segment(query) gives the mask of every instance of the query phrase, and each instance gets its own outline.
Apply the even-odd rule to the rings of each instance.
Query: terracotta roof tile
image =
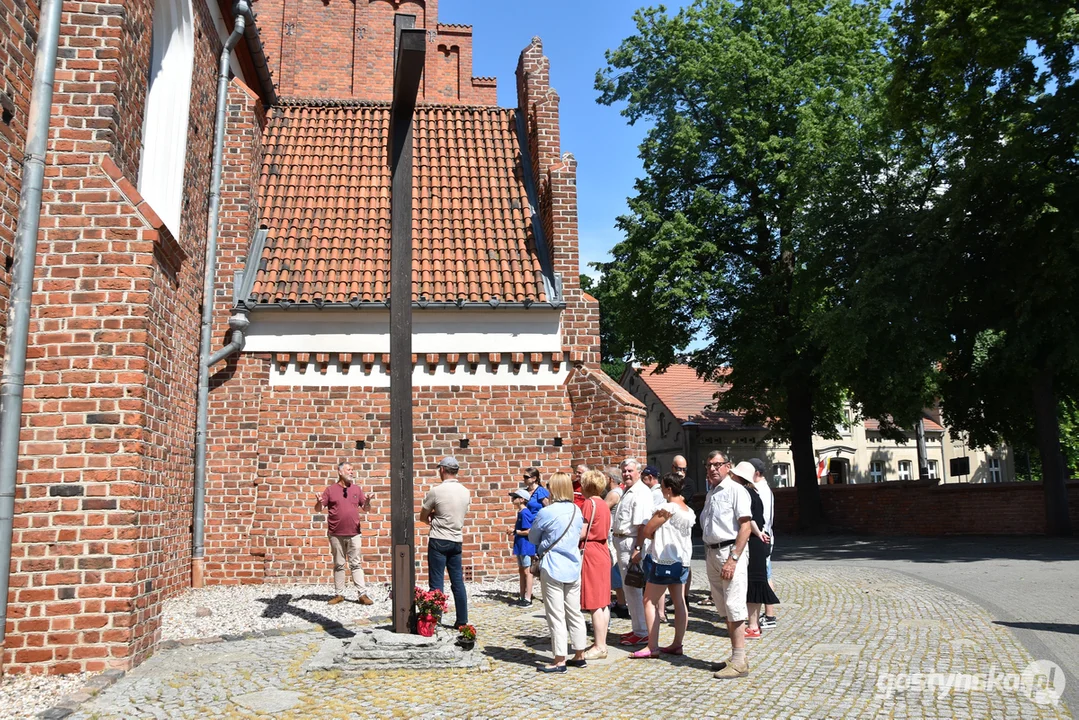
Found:
[[[943,432],[944,428],[938,423],[932,419],[926,416],[924,419],[925,430],[932,432]],[[876,419],[866,419],[864,422],[864,426],[867,431],[880,431],[880,421]]]
[[[762,430],[762,425],[745,425],[741,414],[711,409],[717,402],[716,395],[730,388],[730,384],[710,382],[699,378],[695,370],[688,366],[679,364],[671,366],[661,373],[656,372],[657,365],[642,366],[636,370],[641,378],[680,422],[693,422],[706,427],[730,429]]]
[[[267,123],[260,187],[261,218],[269,231],[250,299],[254,303],[381,302],[389,298],[390,195],[387,156],[389,105],[323,105],[300,103],[279,106]],[[496,297],[502,302],[547,301],[523,176],[514,109],[422,105],[416,111],[414,130],[413,226],[413,300],[486,302]]]
[[[710,382],[700,379],[691,367],[684,365],[672,365],[663,373],[656,373],[656,365],[638,367],[638,374],[680,422],[692,421],[704,426],[728,429],[763,429],[759,426],[743,426],[741,414],[707,409],[716,403],[716,393],[721,393],[730,388],[730,384]],[[943,432],[944,427],[927,416],[925,420],[925,429],[931,432]],[[865,419],[864,426],[867,431],[878,431],[881,423],[875,419]]]

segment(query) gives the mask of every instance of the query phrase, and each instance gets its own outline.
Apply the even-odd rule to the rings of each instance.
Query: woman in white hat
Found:
[[[731,475],[745,486],[751,498],[751,514],[754,525],[754,531],[750,536],[747,546],[749,554],[747,573],[747,609],[749,615],[745,635],[747,639],[761,638],[758,616],[762,605],[774,605],[781,603],[768,583],[767,572],[768,549],[764,537],[759,530],[765,526],[763,502],[756,490],[753,482],[756,471],[751,463],[743,461],[731,470]]]

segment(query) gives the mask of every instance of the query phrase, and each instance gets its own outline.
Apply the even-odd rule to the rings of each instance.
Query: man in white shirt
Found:
[[[658,468],[648,464],[641,472],[641,483],[649,487],[652,494],[653,506],[653,512],[667,502],[664,498],[660,481],[660,472]],[[654,559],[652,555],[652,540],[646,540],[643,551],[644,558],[643,566],[647,578]],[[657,601],[657,607],[661,623],[666,623],[667,619],[665,602],[666,590]]]
[[[713,451],[709,454],[706,466],[709,489],[700,518],[706,551],[706,567],[713,600],[718,611],[726,614],[728,632],[732,646],[732,657],[721,663],[714,676],[718,679],[730,679],[748,675],[749,669],[745,653],[745,622],[748,618],[746,601],[748,584],[747,575],[748,558],[745,551],[751,530],[751,501],[748,491],[729,476],[731,465],[723,451]]]
[[[632,563],[641,563],[644,540],[644,529],[653,514],[653,503],[651,490],[640,481],[640,465],[636,459],[628,458],[620,464],[622,478],[625,489],[612,517],[612,533],[615,544],[619,571],[624,582],[628,566]],[[634,588],[624,584],[624,591],[632,625],[632,631],[622,636],[619,644],[627,646],[647,643],[648,633],[644,612],[643,588]]]
[[[762,501],[764,511],[765,527],[760,530],[769,537],[767,568],[768,583],[774,592],[775,588],[772,578],[771,556],[774,552],[774,534],[773,530],[775,502],[773,492],[767,480],[768,473],[764,461],[757,458],[753,458],[748,461],[754,466],[755,476],[753,481],[754,487]],[[776,627],[775,605],[766,605],[764,613],[759,620],[759,624],[762,629],[770,629]]]
[[[434,486],[427,494],[421,506],[420,521],[430,525],[428,545],[428,569],[430,589],[444,590],[445,573],[449,573],[456,616],[454,627],[468,625],[467,596],[464,581],[462,556],[463,542],[463,526],[470,503],[470,491],[459,482],[459,464],[454,457],[444,457],[437,466],[441,484]]]

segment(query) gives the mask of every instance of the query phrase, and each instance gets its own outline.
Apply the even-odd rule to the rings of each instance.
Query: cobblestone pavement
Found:
[[[779,627],[748,643],[751,676],[733,681],[714,681],[708,665],[729,655],[729,644],[712,608],[696,604],[704,593],[695,591],[684,657],[658,660],[629,660],[624,650],[612,650],[610,657],[564,675],[539,675],[534,668],[550,655],[546,625],[538,601],[531,610],[507,606],[503,592],[491,591],[470,611],[491,666],[487,671],[384,672],[352,677],[333,671],[306,672],[304,666],[331,638],[324,632],[307,631],[289,635],[180,647],[159,653],[80,708],[75,718],[239,718],[272,716],[280,718],[568,718],[1051,718],[1072,717],[1062,704],[1038,704],[1007,682],[980,691],[884,691],[905,686],[904,673],[959,673],[984,676],[1021,673],[1033,659],[1008,628],[993,624],[984,609],[959,596],[889,570],[784,564],[780,594],[784,600]],[[614,620],[611,639],[630,628],[627,620]],[[704,572],[695,572],[695,585],[704,586]],[[662,631],[661,641],[670,641],[670,626]]]
[[[917,538],[830,536],[792,536],[783,538],[777,566],[786,567],[789,562],[839,564],[890,570],[913,576],[963,596],[986,609],[994,623],[1010,628],[1035,658],[1053,661],[1068,675],[1063,698],[1072,711],[1079,709],[1079,580],[1079,539],[1039,537],[973,537]]]

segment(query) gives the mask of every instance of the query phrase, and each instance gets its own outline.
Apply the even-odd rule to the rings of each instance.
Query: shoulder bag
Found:
[[[572,513],[566,527],[556,540],[543,552],[536,555],[530,567],[531,574],[536,577],[540,576],[541,570],[540,565],[543,557],[555,546],[562,540],[572,525],[572,522],[576,515],[577,508],[574,504]]]
[[[591,500],[592,514],[589,520],[586,532],[579,543],[579,547],[583,550],[587,542],[594,519],[596,511],[596,505],[595,498],[588,498]]]

